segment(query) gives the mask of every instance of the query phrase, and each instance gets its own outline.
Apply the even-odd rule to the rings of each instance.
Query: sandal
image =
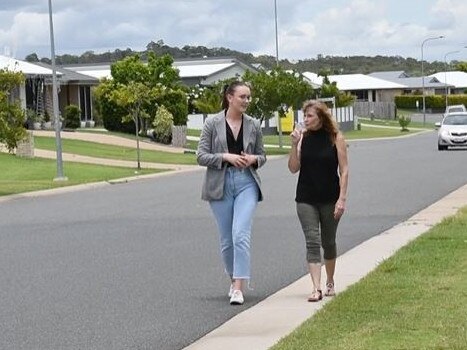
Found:
[[[332,282],[326,283],[325,296],[335,296],[336,293],[335,292],[334,283]]]
[[[322,291],[320,290],[315,290],[310,296],[307,300],[309,302],[317,302],[323,299]]]

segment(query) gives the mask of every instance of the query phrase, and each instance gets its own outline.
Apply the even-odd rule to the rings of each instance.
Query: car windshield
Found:
[[[443,122],[444,125],[467,125],[467,115],[448,115],[450,116],[446,116]]]
[[[449,109],[449,113],[458,112],[463,112],[464,110],[460,107],[454,107],[456,108],[451,108]]]

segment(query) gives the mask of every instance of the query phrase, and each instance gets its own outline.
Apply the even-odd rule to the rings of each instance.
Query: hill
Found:
[[[187,45],[180,48],[167,46],[162,40],[155,42],[151,41],[146,47],[146,51],[138,52],[128,48],[124,50],[117,49],[112,52],[98,53],[87,51],[78,56],[66,54],[56,57],[57,65],[103,63],[114,62],[134,54],[138,54],[144,59],[148,51],[154,51],[157,55],[170,54],[174,59],[212,57],[235,57],[249,64],[260,64],[267,69],[272,68],[276,63],[276,57],[268,55],[255,56],[250,53],[245,53],[222,47],[216,48],[208,48],[204,46],[191,46]],[[421,76],[421,61],[413,58],[406,58],[399,56],[383,56],[379,55],[374,57],[364,56],[329,56],[319,55],[315,58],[305,59],[292,62],[286,59],[280,60],[280,65],[287,69],[293,69],[301,72],[308,71],[317,73],[325,71],[329,74],[348,74],[359,73],[366,74],[376,71],[404,71],[413,76]],[[426,75],[445,70],[444,62],[434,61],[436,62],[425,62],[424,69]],[[39,58],[37,54],[33,53],[26,56],[25,60],[31,62],[40,61],[50,63],[50,58]]]

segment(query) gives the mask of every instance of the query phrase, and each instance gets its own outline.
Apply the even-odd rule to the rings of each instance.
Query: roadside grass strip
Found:
[[[338,295],[296,330],[273,347],[272,350],[307,349],[380,349],[466,349],[467,335],[467,207],[463,207],[455,216],[447,218],[424,234],[398,251],[395,255],[380,264],[376,269],[363,279]],[[345,265],[337,268],[345,269]]]

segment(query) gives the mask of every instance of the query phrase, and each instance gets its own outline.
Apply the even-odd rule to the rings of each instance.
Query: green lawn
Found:
[[[77,140],[63,139],[62,137],[62,152],[94,157],[134,161],[137,159],[136,148],[124,147]],[[196,156],[192,154],[173,153],[160,151],[145,150],[141,150],[141,160],[145,162],[152,162],[168,164],[175,164],[196,165]],[[34,136],[35,147],[39,149],[51,150],[55,150],[55,138],[51,137],[42,137]]]
[[[372,120],[369,118],[365,118],[359,117],[359,119],[358,119],[361,123],[379,126],[384,126],[401,128],[400,127],[398,120],[380,119],[376,119]],[[408,127],[409,128],[426,129],[430,130],[435,128],[435,124],[434,123],[426,122],[424,127],[423,122],[421,122],[411,121]]]
[[[380,350],[391,349],[466,349],[467,337],[467,206],[456,215],[447,219],[399,251],[358,283],[339,294],[313,317],[302,324],[299,328],[279,342],[272,350],[325,349],[345,350],[376,349]],[[338,268],[346,269],[344,265]]]
[[[0,196],[26,192],[60,187],[86,183],[105,181],[133,176],[135,176],[135,169],[131,168],[114,167],[68,162],[63,162],[63,168],[64,174],[68,179],[68,181],[52,181],[56,175],[56,160],[36,158],[31,159],[27,158],[20,158],[10,154],[0,153]],[[164,170],[142,169],[138,174],[147,174],[160,172]]]

